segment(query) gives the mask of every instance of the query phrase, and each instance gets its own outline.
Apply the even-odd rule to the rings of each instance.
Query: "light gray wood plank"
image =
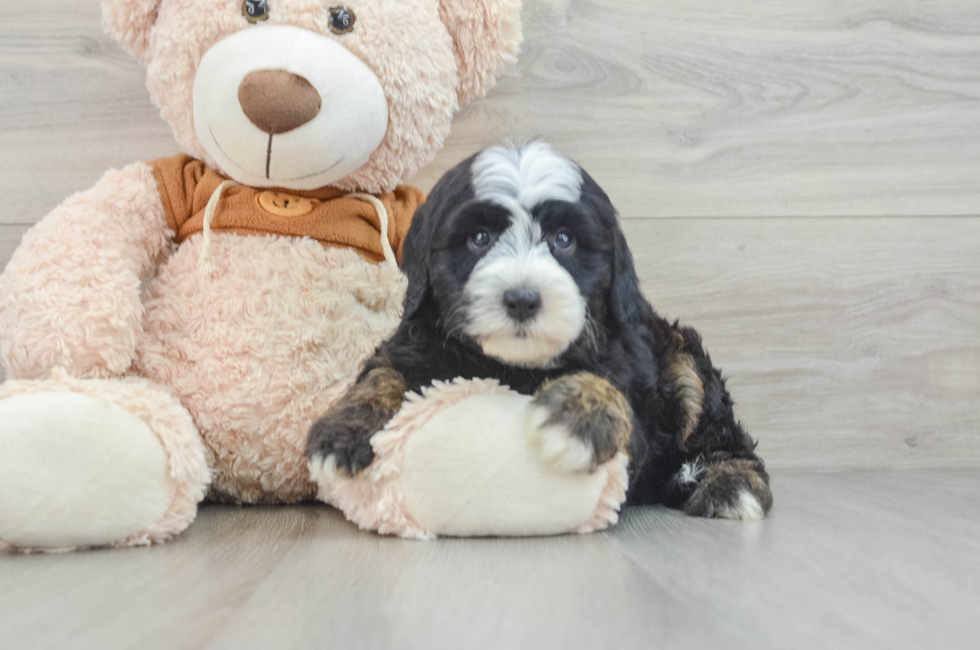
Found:
[[[462,648],[730,647],[735,648],[973,648],[980,631],[980,566],[974,561],[980,548],[980,474],[977,469],[823,474],[774,473],[775,508],[768,521],[749,523],[694,519],[657,507],[627,509],[620,526],[602,534],[535,539],[406,541],[360,532],[327,507],[205,507],[188,533],[163,547],[47,556],[0,555],[0,635],[11,648],[267,648],[271,647]]]
[[[736,412],[760,443],[759,450],[771,467],[822,468],[881,468],[980,465],[980,219],[807,219],[719,220],[655,219],[629,221],[624,225],[638,265],[644,292],[662,314],[698,328],[714,361],[730,378],[729,387],[737,403]]]
[[[16,648],[166,648],[198,648],[217,633],[281,561],[289,546],[313,531],[326,538],[349,533],[349,526],[338,512],[325,508],[241,508],[217,506],[204,508],[188,533],[165,545],[156,547],[29,556],[0,554],[0,628],[5,647]]]
[[[27,225],[12,225],[0,224],[0,269],[4,268],[15,250],[19,245],[24,234],[31,227]]]
[[[816,469],[980,466],[980,273],[980,219],[956,218],[908,219],[650,219],[626,221],[625,226],[646,295],[662,314],[700,329],[713,360],[728,374],[739,417],[760,442],[759,451],[771,467]],[[0,227],[0,254],[17,242],[26,226]]]
[[[467,108],[459,117],[445,149],[414,181],[426,189],[448,168],[478,148],[511,137],[542,136],[578,160],[614,195],[625,216],[859,216],[976,214],[980,194],[980,15],[970,0],[939,0],[927,3],[857,0],[844,6],[832,0],[792,4],[775,0],[685,2],[681,0],[525,0],[526,43],[519,63],[487,98]],[[0,224],[35,221],[68,194],[91,185],[105,168],[175,152],[172,136],[148,100],[141,68],[100,34],[97,3],[51,0],[22,4],[0,26],[0,173]]]
[[[973,2],[962,0],[921,3],[863,0],[842,4],[833,0],[802,3],[773,0],[688,2],[684,0],[551,0],[525,3],[527,42],[517,68],[488,98],[456,121],[453,144],[421,175],[423,187],[455,159],[455,145],[462,140],[470,152],[501,137],[543,137],[579,161],[617,199],[625,216],[818,216],[974,214],[980,198],[975,180],[980,174],[980,17]]]
[[[615,647],[710,647],[726,640],[723,626],[701,620],[657,586],[602,537],[568,537],[522,540],[443,540],[435,544],[377,539],[367,536],[342,541],[328,538],[311,539],[310,546],[293,548],[276,570],[207,648],[282,647],[435,648],[524,648],[549,649]]]
[[[980,636],[980,567],[977,563],[980,476],[973,470],[965,472],[896,472],[867,474],[777,475],[774,481],[775,505],[770,520],[748,524],[685,519],[674,513],[630,511],[612,538],[618,546],[674,597],[696,609],[706,621],[726,620],[735,645],[747,647],[921,648],[928,647],[972,648]]]
[[[91,187],[108,168],[177,153],[172,133],[148,98],[143,68],[101,32],[99,2],[72,2],[68,0],[47,0],[24,5],[24,11],[0,26],[0,196],[5,197],[0,208],[0,223],[34,223],[73,193]]]
[[[0,223],[0,270],[4,269],[15,249],[19,245],[24,233],[28,230],[29,226],[25,225],[7,225]],[[0,383],[6,379],[6,370],[0,362]]]

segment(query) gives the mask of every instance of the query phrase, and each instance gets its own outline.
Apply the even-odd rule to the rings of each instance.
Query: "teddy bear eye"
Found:
[[[353,11],[344,6],[334,6],[329,11],[329,24],[330,30],[335,34],[342,35],[352,31],[356,21],[356,17]]]
[[[242,15],[252,24],[269,19],[269,10],[267,0],[244,0],[242,7]]]

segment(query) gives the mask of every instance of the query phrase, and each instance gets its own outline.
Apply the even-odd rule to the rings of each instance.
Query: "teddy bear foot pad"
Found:
[[[529,428],[534,426],[529,417],[531,397],[519,394],[491,379],[457,380],[447,383],[437,382],[410,397],[397,415],[371,440],[376,456],[370,466],[354,478],[337,473],[332,457],[323,463],[311,462],[311,474],[319,486],[319,498],[343,510],[347,518],[365,529],[416,539],[431,539],[437,536],[532,536],[601,530],[616,523],[627,485],[627,456],[623,452],[591,473],[559,471],[544,461]]]
[[[158,541],[183,530],[196,513],[196,507],[187,508],[188,495],[202,493],[207,479],[203,455],[174,441],[181,431],[165,430],[168,418],[144,419],[139,406],[172,397],[156,393],[147,385],[66,379],[59,382],[7,382],[0,394],[0,549],[59,551],[82,547],[138,545]],[[197,464],[204,470],[203,481],[200,472],[187,471]],[[45,390],[45,383],[68,385]]]

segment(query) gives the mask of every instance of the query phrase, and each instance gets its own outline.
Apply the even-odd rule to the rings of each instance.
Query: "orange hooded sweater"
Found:
[[[348,192],[330,187],[307,191],[254,188],[234,184],[223,191],[211,227],[214,232],[231,232],[242,235],[275,235],[313,238],[328,246],[351,247],[373,262],[380,262],[385,258],[380,239],[381,228],[380,219],[374,206],[362,200],[348,197]],[[207,202],[220,184],[228,178],[189,156],[182,154],[174,157],[159,159],[149,162],[159,188],[169,227],[175,232],[177,244],[202,230]],[[377,196],[385,206],[389,217],[388,240],[400,263],[403,243],[415,211],[425,200],[424,192],[414,187],[400,184],[395,190]]]

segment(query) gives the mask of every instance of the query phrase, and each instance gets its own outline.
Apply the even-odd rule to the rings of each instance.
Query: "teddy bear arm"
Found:
[[[141,327],[142,309],[140,294],[141,279],[150,274],[168,251],[172,236],[155,178],[149,165],[139,163],[107,172],[91,189],[71,196],[27,233],[0,278],[0,353],[11,378],[35,379],[47,377],[53,368],[62,367],[75,377],[100,378],[122,375],[131,365]]]

